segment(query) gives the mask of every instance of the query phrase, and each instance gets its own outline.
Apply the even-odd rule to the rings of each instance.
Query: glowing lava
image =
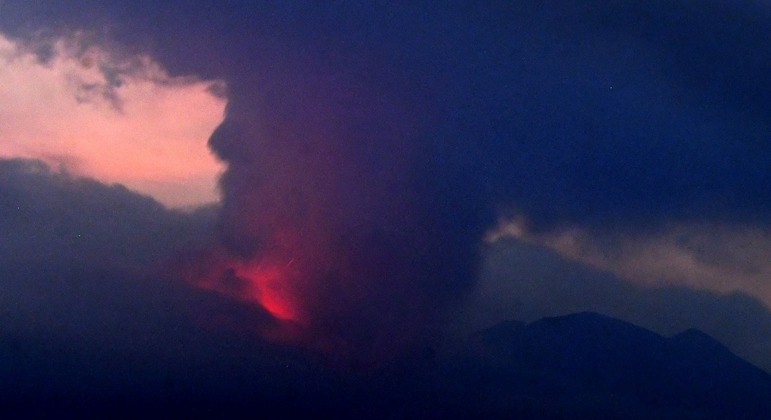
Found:
[[[209,256],[215,261],[206,261],[207,267],[205,271],[194,276],[193,283],[202,288],[220,293],[245,302],[258,304],[276,320],[301,324],[304,320],[304,315],[298,303],[296,294],[292,286],[299,273],[292,267],[293,259],[285,262],[280,259],[271,260],[264,258],[253,261],[244,261],[233,258],[218,256]]]
[[[284,267],[278,267],[259,262],[256,266],[246,263],[236,264],[234,268],[235,274],[238,278],[243,279],[248,283],[248,293],[239,297],[259,302],[262,307],[279,320],[300,322],[302,318],[300,312],[295,303],[288,284],[291,261]]]

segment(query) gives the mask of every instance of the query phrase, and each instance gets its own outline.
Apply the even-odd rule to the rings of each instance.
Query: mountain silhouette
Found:
[[[416,351],[415,356],[381,368],[359,372],[328,370],[322,361],[314,362],[288,350],[251,344],[234,336],[198,337],[197,343],[215,339],[205,347],[213,359],[193,358],[177,361],[177,365],[148,363],[138,370],[125,357],[93,348],[87,355],[76,349],[51,348],[52,343],[6,338],[0,345],[3,396],[0,400],[0,410],[9,414],[98,413],[221,415],[251,417],[257,409],[263,416],[362,418],[502,418],[771,418],[771,375],[736,356],[718,341],[693,328],[668,338],[626,322],[595,313],[587,312],[523,323],[510,320],[481,331],[460,342],[427,351]]]
[[[726,347],[702,332],[692,329],[671,337],[665,337],[629,323],[595,313],[585,312],[560,317],[546,318],[527,324],[506,322],[477,333],[452,356],[442,362],[444,384],[442,402],[426,401],[426,411],[452,416],[509,416],[558,418],[575,416],[641,418],[661,417],[692,418],[768,418],[771,413],[771,376],[731,353]]]

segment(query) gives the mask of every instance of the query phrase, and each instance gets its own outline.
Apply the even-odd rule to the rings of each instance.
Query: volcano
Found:
[[[413,418],[417,417],[468,418],[479,416],[533,418],[599,417],[608,418],[766,418],[771,412],[771,375],[737,357],[710,336],[693,329],[667,338],[620,320],[593,313],[582,313],[546,319],[530,323],[506,322],[476,333],[462,341],[385,366],[374,371],[330,370],[312,356],[235,336],[196,337],[196,342],[216,342],[216,362],[196,368],[207,356],[195,353],[176,361],[172,370],[154,369],[148,365],[141,371],[124,373],[118,384],[111,375],[122,355],[109,355],[98,349],[89,349],[94,358],[86,359],[68,343],[36,342],[5,336],[0,345],[2,409],[9,414],[53,414],[60,410],[109,413],[155,414],[166,411],[177,414],[226,413],[236,416],[250,415],[258,411],[269,416],[290,413],[304,418],[314,416]],[[61,378],[42,387],[46,376]],[[236,372],[231,369],[236,365],[250,368]],[[179,346],[192,339],[180,336]],[[25,405],[25,401],[38,401],[34,406]]]

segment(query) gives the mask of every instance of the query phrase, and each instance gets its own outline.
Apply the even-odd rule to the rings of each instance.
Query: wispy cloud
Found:
[[[610,230],[588,229],[577,225],[544,232],[535,232],[528,228],[526,218],[520,217],[502,222],[488,234],[488,242],[494,242],[504,237],[513,237],[550,248],[567,258],[616,275],[636,284],[653,287],[677,285],[725,293],[739,291],[755,296],[771,307],[771,265],[768,260],[771,253],[771,234],[764,228],[750,225],[709,223],[674,223],[644,230]]]

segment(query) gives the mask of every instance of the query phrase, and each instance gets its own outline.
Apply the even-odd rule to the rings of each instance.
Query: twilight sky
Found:
[[[710,321],[733,298],[766,315],[771,302],[771,8],[758,0],[448,2],[438,9],[433,2],[231,2],[63,1],[0,1],[0,148],[8,189],[21,197],[46,188],[79,191],[83,176],[105,184],[119,184],[175,208],[218,202],[175,224],[204,223],[210,239],[180,240],[153,261],[190,285],[262,311],[254,329],[276,341],[294,343],[342,357],[381,360],[438,334],[459,307],[471,323],[523,315],[521,293],[544,287],[531,311],[552,314],[583,308],[647,305],[676,319],[672,324],[631,312],[616,311],[652,328],[700,325],[734,344],[734,349],[768,368],[771,333],[766,326],[740,332],[740,309],[723,325]],[[157,246],[158,231],[133,228],[123,232],[137,248]],[[549,288],[572,271],[576,276],[574,301],[549,294]],[[145,214],[150,225],[157,213],[170,220],[184,216],[155,206]],[[32,243],[26,251],[14,251],[13,261],[38,261]],[[68,215],[67,199],[39,205]],[[511,285],[524,273],[534,273],[527,287]],[[689,299],[707,302],[698,311],[686,310]],[[32,158],[48,163],[49,171],[30,161],[8,158]],[[622,303],[612,300],[614,287],[624,291]],[[90,184],[89,194],[113,196]],[[22,222],[9,228],[23,237]],[[6,212],[16,208],[6,192]],[[592,298],[593,287],[606,301]]]
[[[73,32],[56,38],[36,40],[13,40],[0,35],[0,105],[1,135],[0,156],[36,158],[77,175],[94,177],[104,182],[123,184],[139,192],[151,195],[165,204],[176,207],[191,206],[217,201],[216,180],[223,168],[206,147],[207,139],[223,118],[225,100],[214,93],[223,82],[202,81],[195,78],[170,77],[160,65],[147,56],[122,57],[117,53],[105,50],[83,33]]]

